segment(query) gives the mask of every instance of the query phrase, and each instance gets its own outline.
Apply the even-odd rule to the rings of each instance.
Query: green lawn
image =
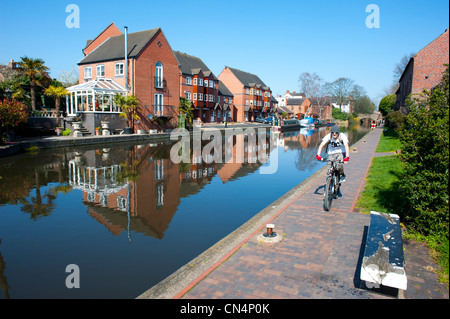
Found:
[[[366,179],[367,183],[356,204],[356,208],[359,208],[361,212],[368,213],[372,210],[385,213],[398,214],[397,209],[402,203],[402,197],[398,187],[400,182],[400,175],[402,171],[402,164],[399,158],[396,156],[377,157],[373,158],[372,165]]]
[[[401,145],[398,134],[395,130],[391,129],[384,129],[383,133],[380,139],[380,141],[377,147],[376,152],[393,152],[399,149],[400,149]]]

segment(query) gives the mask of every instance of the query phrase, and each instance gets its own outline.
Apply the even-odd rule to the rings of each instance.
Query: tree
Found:
[[[350,113],[354,113],[358,114],[358,110],[356,106],[359,105],[360,101],[360,100],[363,96],[367,96],[367,92],[366,91],[362,86],[355,84],[353,86],[350,94],[352,95],[352,108],[350,111]]]
[[[2,101],[0,101],[0,143],[4,141],[3,132],[12,127],[17,127],[21,123],[25,123],[27,120],[27,109],[26,105],[20,102],[13,100],[5,99]]]
[[[187,124],[191,124],[193,120],[193,116],[194,107],[192,107],[192,102],[186,98],[182,97],[180,97],[179,108],[179,113],[185,115],[186,122]]]
[[[32,110],[36,110],[36,88],[41,82],[44,76],[44,73],[50,69],[44,65],[45,62],[41,59],[38,58],[36,59],[26,57],[21,57],[21,61],[18,63],[19,67],[19,71],[24,73],[28,77],[30,81],[30,88],[31,102]]]
[[[123,96],[117,93],[114,98],[115,103],[119,106],[122,112],[121,114],[120,112],[120,117],[128,119],[127,120],[127,125],[134,130],[134,124],[135,120],[139,120],[139,116],[137,113],[139,106],[139,102],[136,96],[135,95],[127,96]]]
[[[341,77],[334,81],[335,82],[327,83],[325,85],[324,92],[329,94],[335,98],[337,103],[338,104],[340,109],[342,110],[342,106],[350,94],[354,84],[354,81],[348,78]]]
[[[363,96],[358,99],[357,103],[355,103],[355,113],[358,114],[371,114],[373,113],[375,109],[375,105],[368,96]]]
[[[415,54],[416,53],[410,53],[409,55],[407,54],[404,55],[401,59],[395,66],[393,72],[393,77],[394,83],[398,83],[398,82],[410,60]]]
[[[301,91],[309,98],[314,97],[322,97],[323,95],[323,80],[318,74],[314,73],[304,72],[299,76],[299,80],[298,80]]]
[[[392,95],[387,95],[381,99],[380,103],[378,108],[382,115],[385,116],[393,110],[395,105],[396,99],[396,95],[394,94],[390,94]]]
[[[54,98],[55,98],[55,106],[57,114],[57,120],[58,126],[61,126],[60,119],[60,99],[68,95],[69,93],[64,87],[60,86],[56,86],[50,85],[44,92],[45,94]]]

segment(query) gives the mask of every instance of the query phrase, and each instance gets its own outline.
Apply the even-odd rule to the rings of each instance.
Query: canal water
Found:
[[[325,164],[315,159],[317,147],[329,128],[314,129],[272,134],[255,145],[239,136],[231,138],[228,149],[224,146],[222,152],[233,154],[233,161],[206,162],[191,148],[189,163],[176,163],[171,158],[171,150],[178,141],[141,144],[114,144],[98,146],[45,150],[0,159],[0,298],[134,298],[162,280],[226,236],[285,193],[306,179]],[[351,129],[343,129],[353,144],[366,134],[369,128],[359,126]],[[276,170],[274,174],[261,174],[261,169],[275,164]],[[269,156],[269,163],[263,163],[254,159],[263,153]],[[245,157],[236,158],[240,149]],[[202,147],[211,145],[207,139]]]

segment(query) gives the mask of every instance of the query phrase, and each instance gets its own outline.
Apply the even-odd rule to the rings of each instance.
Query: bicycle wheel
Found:
[[[337,199],[338,197],[340,186],[340,177],[339,175],[335,173],[333,176],[334,190],[333,195],[334,199]]]
[[[325,191],[324,205],[324,209],[325,211],[329,211],[331,207],[333,196],[333,190],[334,186],[333,183],[333,179],[330,175],[328,178],[327,176]]]

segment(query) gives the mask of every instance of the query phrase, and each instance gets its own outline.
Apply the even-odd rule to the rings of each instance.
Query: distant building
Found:
[[[199,119],[203,122],[207,123],[212,122],[221,122],[221,117],[219,119],[219,114],[221,115],[221,109],[218,97],[219,87],[219,80],[205,64],[200,58],[176,51],[174,52],[180,64],[181,71],[180,88],[180,95],[185,97],[192,102],[195,108],[194,113],[194,119]]]
[[[443,65],[449,63],[449,31],[447,28],[446,31],[421,50],[411,58],[399,80],[399,87],[396,93],[397,97],[395,106],[395,110],[399,110],[406,114],[405,99],[411,94],[417,94],[422,92],[426,89],[429,90],[435,87],[442,80],[442,74],[446,67]]]
[[[273,105],[272,98],[272,93],[269,87],[256,75],[236,69],[228,67],[225,67],[224,69],[218,77],[226,86],[230,90],[234,97],[234,104],[236,108],[236,112],[232,115],[233,121],[239,122],[252,121],[258,116],[260,115],[264,117],[268,115]]]

